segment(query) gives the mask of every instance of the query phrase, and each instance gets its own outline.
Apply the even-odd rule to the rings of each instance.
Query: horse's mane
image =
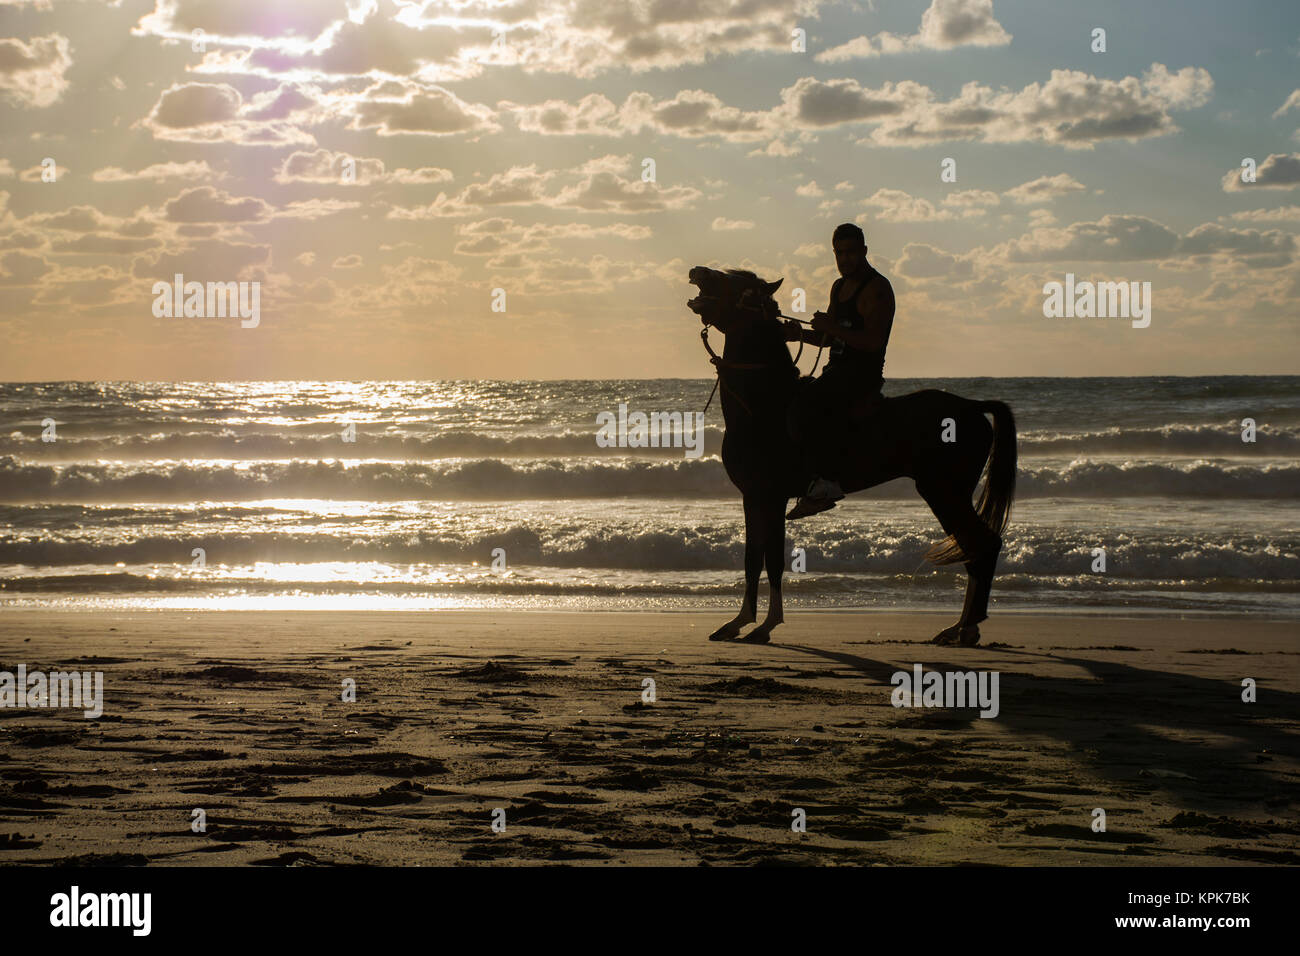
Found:
[[[766,286],[766,282],[750,270],[738,269],[726,269],[725,273],[730,276],[747,280],[755,287]],[[779,329],[781,324],[779,319],[773,318],[761,317],[754,320],[754,324],[763,329]],[[797,367],[788,351],[784,346],[784,338],[780,338],[782,344],[779,351],[786,361],[790,370],[797,376],[798,374]],[[772,295],[766,292],[765,297],[770,300]]]

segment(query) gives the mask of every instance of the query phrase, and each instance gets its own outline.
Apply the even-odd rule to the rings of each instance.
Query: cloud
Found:
[[[1271,154],[1256,168],[1256,182],[1244,184],[1241,180],[1242,168],[1236,168],[1225,174],[1221,182],[1224,191],[1236,191],[1259,188],[1278,189],[1293,189],[1300,185],[1300,154]]]
[[[1213,81],[1208,71],[1201,68],[1186,67],[1173,74],[1163,64],[1155,63],[1143,74],[1143,82],[1148,91],[1171,108],[1196,108],[1206,105],[1213,92]]]
[[[630,179],[622,175],[630,164],[631,156],[606,156],[586,164],[580,169],[581,181],[562,190],[553,200],[554,206],[592,211],[631,213],[635,214],[687,208],[703,196],[698,189],[687,186],[661,186],[657,183]]]
[[[1053,70],[1046,83],[1031,83],[1018,92],[996,91],[973,82],[964,85],[958,97],[945,103],[935,102],[925,88],[904,113],[877,126],[867,143],[875,145],[915,146],[944,141],[962,140],[995,143],[1043,143],[1075,149],[1090,148],[1097,142],[1115,139],[1135,140],[1178,132],[1169,110],[1199,105],[1213,81],[1204,69],[1188,67],[1172,75],[1159,63],[1146,73],[1148,86],[1131,76],[1117,80],[1098,78],[1078,70]]]
[[[717,217],[712,221],[711,228],[714,231],[728,231],[749,230],[755,228],[755,223],[747,220],[733,220],[722,217]]]
[[[276,89],[255,95],[243,110],[242,115],[244,119],[255,121],[272,120],[286,120],[297,114],[307,113],[317,107],[317,101],[296,87],[286,84]]]
[[[1293,108],[1300,109],[1300,89],[1295,89],[1287,98],[1281,107],[1272,114],[1272,118],[1277,118],[1283,115]]]
[[[50,251],[54,253],[93,255],[122,255],[145,251],[162,245],[157,239],[145,238],[132,238],[94,234],[80,236],[74,239],[55,240],[51,243]]]
[[[1097,222],[1077,222],[1063,229],[1039,228],[1020,238],[996,246],[995,257],[1011,262],[1031,262],[1073,260],[1121,261],[1163,258],[1174,254],[1178,246],[1179,236],[1163,225],[1146,217],[1130,215],[1107,215]]]
[[[152,112],[151,117],[156,126],[172,129],[181,129],[231,121],[235,119],[242,105],[242,96],[235,88],[226,84],[187,83],[175,84],[162,93]]]
[[[57,213],[37,213],[25,220],[25,224],[64,231],[91,232],[103,229],[111,228],[113,221],[93,206],[82,205],[69,208]]]
[[[1033,204],[1050,202],[1059,197],[1086,190],[1085,186],[1066,173],[1062,173],[1052,176],[1043,176],[1007,190],[1004,194],[1015,202],[1021,204]]]
[[[921,243],[910,243],[905,246],[896,267],[901,274],[914,279],[923,279],[944,277],[953,278],[967,278],[973,275],[973,266],[970,260],[957,255],[950,254],[927,244]]]
[[[803,197],[816,198],[824,196],[825,194],[824,190],[819,187],[815,181],[810,181],[807,183],[795,188],[795,194]]]
[[[214,280],[227,281],[235,280],[252,269],[265,266],[270,256],[271,246],[229,242],[220,240],[202,240],[176,252],[164,252],[152,257],[139,256],[133,261],[132,274],[138,278],[170,279],[177,273],[202,281]]]
[[[58,33],[32,38],[29,43],[17,38],[0,38],[0,91],[8,100],[22,107],[45,108],[58,101],[69,85],[65,75],[72,63],[68,39]]]
[[[162,93],[150,113],[135,125],[150,131],[156,139],[196,143],[226,143],[251,146],[315,145],[314,137],[286,120],[254,118],[266,114],[265,103],[259,100],[246,104],[238,90],[227,84],[191,83],[175,83]]]
[[[322,149],[309,152],[297,151],[285,158],[273,179],[279,183],[303,182],[330,185],[368,185],[384,183],[401,184],[431,184],[450,180],[454,177],[450,170],[434,167],[411,169],[401,168],[388,172],[383,161],[377,158],[355,157],[348,154]],[[350,170],[350,176],[343,175]]]
[[[12,251],[0,256],[0,285],[32,285],[53,268],[40,256],[18,251]]]
[[[1099,261],[1176,260],[1215,255],[1230,257],[1251,268],[1274,268],[1293,262],[1296,245],[1294,236],[1275,230],[1236,229],[1216,223],[1204,223],[1182,236],[1160,223],[1147,217],[1132,215],[1107,215],[1094,222],[1076,222],[1065,228],[1037,227],[1026,235],[999,245],[992,250],[990,258],[1012,263],[1063,261]]]
[[[1258,268],[1271,268],[1288,264],[1292,261],[1296,245],[1295,236],[1275,230],[1261,231],[1254,229],[1236,229],[1216,223],[1205,223],[1195,228],[1182,238],[1178,248],[1179,253],[1189,255],[1207,255],[1217,253],[1229,253]]]
[[[47,168],[43,165],[39,164],[20,171],[18,175],[19,181],[31,183],[45,182],[44,178]],[[57,164],[53,165],[54,177],[54,182],[62,182],[70,172],[69,168]]]
[[[382,281],[380,291],[384,304],[408,304],[421,305],[445,301],[452,292],[462,287],[460,280],[464,270],[448,261],[416,257],[408,257],[400,263],[381,267]]]
[[[486,182],[472,183],[453,196],[442,193],[428,206],[411,208],[393,207],[386,216],[391,219],[424,219],[476,214],[487,208],[508,205],[545,207],[611,213],[638,214],[685,208],[703,197],[695,187],[679,185],[666,186],[627,177],[626,173],[631,164],[632,156],[607,155],[590,161],[574,170],[539,170],[536,164],[515,167],[493,174]],[[578,180],[561,186],[561,179]]]
[[[713,93],[701,90],[683,90],[666,100],[658,100],[647,92],[632,92],[620,107],[601,94],[588,94],[576,103],[553,99],[529,105],[503,101],[497,105],[500,111],[512,114],[519,129],[541,135],[590,135],[619,136],[649,131],[688,138],[721,136],[737,143],[767,138],[780,132],[773,124],[773,118],[765,111],[746,111],[729,106]]]
[[[702,0],[698,2],[646,2],[609,4],[603,0],[537,0],[504,5],[528,17],[528,21],[509,25],[505,31],[502,55],[487,54],[496,62],[517,65],[526,72],[566,73],[586,80],[613,69],[639,72],[670,69],[749,52],[789,53],[791,18],[815,17],[820,2],[806,0]],[[490,15],[491,6],[475,4],[460,15]],[[448,12],[435,3],[425,13],[430,19]]]
[[[53,254],[109,256],[136,253],[159,247],[162,242],[152,236],[158,231],[157,223],[142,215],[137,218],[125,218],[108,215],[91,205],[76,205],[59,211],[34,213],[21,220],[9,215],[0,222],[0,249],[42,250]],[[0,192],[0,213],[8,194]]]
[[[661,185],[656,182],[625,176],[633,157],[608,155],[585,163],[579,170],[580,182],[561,190],[555,201],[555,206],[597,211],[642,213],[687,208],[702,197],[701,192],[693,187],[682,185]]]
[[[386,175],[385,181],[392,184],[413,185],[422,185],[450,181],[455,177],[450,170],[437,167],[421,167],[416,169],[402,168],[395,169]]]
[[[994,17],[992,0],[933,0],[922,16],[917,34],[901,36],[884,31],[874,37],[860,36],[844,44],[819,53],[815,58],[819,62],[838,62],[850,59],[932,50],[947,50],[965,46],[991,47],[1008,45],[1013,38]]]
[[[357,99],[351,105],[352,118],[351,129],[375,129],[380,136],[405,135],[432,135],[439,136],[473,132],[489,132],[500,129],[493,118],[493,111],[485,106],[466,103],[454,94],[439,87],[406,89],[401,97],[375,96]]]
[[[849,123],[872,122],[900,116],[911,108],[921,106],[933,93],[926,87],[907,80],[899,83],[887,82],[878,89],[863,88],[856,80],[847,78],[823,81],[810,77],[802,77],[792,86],[781,90],[782,105],[777,109],[790,121],[805,128],[817,129]]]
[[[998,204],[1000,200],[995,192],[984,190],[969,190],[950,193],[942,199],[940,205],[948,208],[940,208],[929,200],[914,196],[902,190],[881,188],[861,203],[875,210],[874,219],[884,222],[936,222],[977,218],[985,215],[987,211],[984,207]],[[864,222],[867,216],[857,216],[857,221]]]
[[[508,218],[495,217],[488,219],[462,224],[455,230],[461,238],[454,250],[457,255],[486,256],[507,253],[535,253],[553,248],[553,240],[586,240],[610,238],[641,240],[650,238],[653,234],[649,227],[624,223],[597,225],[582,223],[537,224],[526,226]]]
[[[203,186],[184,191],[164,204],[163,210],[166,220],[181,223],[206,223],[259,222],[268,219],[273,211],[272,207],[260,198],[252,197],[234,198],[209,186]]]
[[[647,129],[667,134],[688,137],[720,135],[737,142],[764,138],[773,134],[770,120],[763,111],[746,111],[726,105],[714,94],[701,90],[682,90],[671,99],[656,102],[650,94],[639,92],[629,95],[620,111],[626,130],[637,132]]]
[[[315,219],[362,207],[360,202],[329,199],[314,198],[306,201],[291,202],[275,211],[273,215],[274,219]]]
[[[964,208],[999,205],[1001,200],[997,193],[987,190],[972,189],[974,190],[955,191],[946,196],[942,201],[943,205]]]
[[[117,167],[106,167],[95,171],[91,177],[94,182],[164,181],[174,179],[194,180],[198,179],[211,180],[224,178],[224,174],[215,170],[205,161],[186,161],[154,164],[136,171],[127,171]]]
[[[347,17],[348,9],[344,0],[320,0],[296,5],[291,17],[262,0],[157,0],[154,10],[140,19],[132,32],[139,37],[148,35],[190,40],[194,30],[201,30],[211,41],[240,40],[260,45],[259,41],[281,40],[304,43],[316,40],[329,28]]]
[[[523,131],[541,135],[619,135],[625,128],[617,106],[603,94],[591,93],[573,105],[559,98],[528,105],[504,101],[498,103],[498,110],[512,114],[519,129]]]
[[[1231,214],[1230,219],[1251,222],[1300,222],[1300,206],[1291,205],[1285,206],[1244,211]]]
[[[158,0],[153,12],[141,17],[133,33],[188,43],[193,29],[203,29],[210,48],[197,71],[330,80],[378,76],[444,82],[480,76],[487,67],[515,67],[526,73],[557,73],[588,79],[609,71],[669,69],[745,53],[789,53],[791,22],[816,18],[824,0],[702,0],[688,3],[672,0],[610,4],[601,0],[428,0],[418,2],[320,0],[296,5],[292,19],[274,15],[274,5],[252,0]]]
[[[744,110],[728,105],[712,92],[686,89],[665,100],[641,91],[630,93],[620,105],[596,92],[573,103],[554,98],[530,105],[501,100],[496,109],[513,116],[519,129],[545,136],[619,136],[655,133],[686,138],[716,137],[733,144],[768,140],[767,147],[754,153],[776,156],[794,155],[820,131],[858,123],[876,126],[865,145],[914,146],[948,141],[1037,142],[1084,149],[1107,139],[1135,139],[1178,132],[1168,110],[1199,105],[1213,85],[1208,72],[1190,66],[1172,74],[1161,64],[1152,64],[1143,81],[1131,76],[1119,80],[1101,79],[1079,71],[1055,70],[1046,84],[1033,83],[1016,92],[967,83],[956,98],[940,101],[929,87],[907,80],[867,88],[854,78],[820,79],[808,75],[780,91],[780,103],[766,110]]]

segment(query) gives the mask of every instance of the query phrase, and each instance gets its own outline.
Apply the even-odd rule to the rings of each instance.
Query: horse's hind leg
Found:
[[[962,611],[958,621],[935,636],[933,643],[971,646],[977,644],[980,638],[978,624],[987,618],[987,610],[997,559],[1002,543],[1000,538],[981,521],[971,502],[972,488],[955,489],[945,484],[923,485],[918,482],[918,490],[936,515],[945,531],[955,539],[966,557],[965,565],[968,575],[967,587]]]
[[[710,635],[710,641],[731,640],[738,636],[742,628],[756,620],[758,586],[764,559],[765,531],[757,502],[750,496],[745,496],[744,501],[745,527],[745,564],[746,588],[740,611],[735,617]]]

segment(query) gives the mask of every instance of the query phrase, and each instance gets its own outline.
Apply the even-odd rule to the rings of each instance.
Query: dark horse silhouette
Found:
[[[978,624],[985,620],[995,567],[1013,502],[1016,467],[1016,433],[1012,410],[1002,401],[973,401],[940,390],[929,389],[886,399],[863,421],[854,422],[846,474],[833,475],[848,494],[903,476],[910,477],[948,535],[925,555],[935,565],[965,562],[968,578],[964,605],[958,621],[935,636],[933,643],[973,646],[980,640]],[[725,426],[721,457],[728,475],[743,495],[746,535],[745,557],[746,591],[739,614],[712,634],[709,640],[731,640],[756,619],[759,576],[766,562],[770,595],[768,615],[742,642],[767,643],[774,628],[783,622],[781,587],[785,556],[785,511],[789,499],[800,494],[810,481],[788,430],[787,415],[801,381],[772,294],[784,280],[765,282],[751,272],[692,267],[688,279],[701,293],[686,304],[701,317],[706,348],[709,326],[725,334],[724,354],[715,357]],[[978,505],[972,507],[972,494],[986,471]]]

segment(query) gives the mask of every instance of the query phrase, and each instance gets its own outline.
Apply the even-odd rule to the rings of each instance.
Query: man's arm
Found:
[[[848,347],[864,351],[873,351],[884,347],[888,340],[895,311],[895,304],[892,288],[882,275],[881,281],[869,283],[858,293],[856,305],[864,320],[864,326],[861,330],[839,328],[827,317],[824,322],[816,322],[815,327],[822,326],[830,336],[841,339]],[[820,338],[821,331],[814,333]]]

